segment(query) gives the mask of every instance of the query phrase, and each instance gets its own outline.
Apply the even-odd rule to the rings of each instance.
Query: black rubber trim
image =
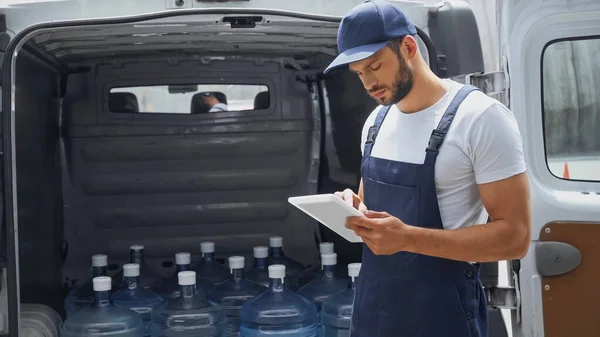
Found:
[[[436,76],[440,76],[439,72],[439,68],[437,54],[435,47],[432,41],[428,35],[420,28],[416,26],[417,34],[421,39],[424,43],[427,48],[430,67],[432,71]]]

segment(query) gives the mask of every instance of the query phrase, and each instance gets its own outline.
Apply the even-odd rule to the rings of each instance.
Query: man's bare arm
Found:
[[[521,258],[528,252],[531,234],[530,196],[528,179],[526,172],[500,181],[479,185],[479,190],[484,206],[487,210],[491,219],[490,223],[473,226],[456,230],[437,230],[408,226],[405,250],[417,253],[463,261],[484,262],[517,259]]]

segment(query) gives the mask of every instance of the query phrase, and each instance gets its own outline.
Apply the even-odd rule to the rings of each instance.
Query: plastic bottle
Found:
[[[221,305],[225,308],[228,319],[228,325],[226,335],[228,337],[239,336],[240,320],[239,318],[241,307],[245,302],[253,298],[266,291],[266,287],[250,281],[244,278],[245,258],[242,256],[233,256],[228,258],[231,275],[227,281],[216,286],[211,292],[207,294],[207,298]]]
[[[300,275],[298,283],[298,287],[302,287],[309,282],[315,279],[322,278],[323,272],[320,261],[319,265],[314,266],[310,268],[304,270]],[[323,242],[319,244],[319,258],[321,254],[334,253],[334,244],[331,242]],[[347,273],[346,268],[339,264],[337,264],[334,272],[336,276],[341,277],[346,277]]]
[[[166,300],[176,299],[180,294],[181,286],[180,288],[179,282],[178,273],[184,271],[189,271],[191,268],[190,261],[191,263],[191,257],[190,253],[186,252],[180,252],[175,255],[176,265],[176,273],[170,278],[165,281],[162,286],[157,292],[160,296]],[[211,290],[213,286],[212,282],[204,279],[196,279],[196,291],[204,294]]]
[[[130,256],[129,263],[135,263],[140,266],[140,270],[139,285],[148,290],[154,291],[160,288],[163,282],[164,282],[164,278],[149,268],[144,259],[144,245],[130,245]],[[114,279],[119,280],[117,281],[123,280],[123,271],[121,270],[118,274],[114,276]],[[127,285],[119,281],[119,288],[127,287]]]
[[[112,303],[111,298],[111,278],[106,276],[101,276],[93,278],[94,301],[90,307],[83,308],[75,312],[65,321],[61,330],[61,337],[144,337],[144,327],[142,319],[140,315],[130,309],[118,306]]]
[[[241,324],[240,337],[316,337],[318,333],[317,326],[317,308],[311,301],[295,293],[284,286],[284,279],[286,274],[285,265],[272,265],[268,267],[271,281],[268,289],[253,299],[248,301],[242,306],[240,316]]]
[[[94,277],[107,276],[107,255],[103,254],[96,254],[92,256],[92,278],[86,282],[70,291],[67,296],[64,303],[66,314],[67,316],[83,308],[91,306],[94,300],[93,279]]]
[[[269,240],[270,248],[268,261],[269,265],[281,264],[286,266],[286,273],[289,277],[289,281],[287,286],[291,289],[297,289],[298,282],[300,274],[305,270],[304,266],[300,263],[287,257],[284,253],[283,248],[283,238],[280,236],[272,236]]]
[[[269,248],[265,246],[255,246],[253,249],[254,261],[253,266],[246,274],[246,279],[261,285],[265,287],[269,287],[270,283],[268,268],[268,262]],[[291,281],[287,275],[285,278],[284,286],[288,286]]]
[[[323,273],[321,277],[310,282],[298,290],[299,294],[313,301],[319,310],[324,300],[331,296],[342,292],[347,287],[347,277],[337,277],[334,272],[337,262],[337,254],[333,253],[329,253],[325,254],[321,254],[322,268]]]
[[[166,302],[166,301],[156,294],[144,288],[139,284],[140,274],[140,265],[133,263],[123,265],[124,282],[125,286],[112,295],[113,302],[117,305],[131,309],[141,315],[145,326],[145,336],[150,336],[150,331],[149,327],[151,320],[151,312]]]
[[[198,278],[206,279],[213,283],[213,285],[219,284],[225,281],[229,278],[229,272],[226,267],[222,265],[215,260],[215,246],[214,242],[201,242],[201,247],[202,259],[198,263],[193,269],[196,273]]]
[[[350,328],[354,299],[356,291],[356,280],[360,272],[361,264],[359,263],[352,263],[348,265],[349,283],[347,289],[338,294],[330,297],[323,302],[321,313],[322,331],[322,337],[346,337],[350,336]]]
[[[225,309],[218,304],[206,299],[203,293],[196,292],[196,273],[192,271],[183,271],[178,273],[178,282],[181,288],[179,296],[152,312],[152,323],[151,328],[153,337],[193,337],[197,336],[208,337],[224,337],[227,324]]]

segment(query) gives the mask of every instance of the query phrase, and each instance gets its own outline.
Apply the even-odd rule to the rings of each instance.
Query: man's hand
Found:
[[[409,234],[411,227],[403,222],[399,219],[385,212],[367,211],[364,217],[356,216],[346,218],[346,227],[352,230],[363,239],[364,243],[369,247],[374,254],[379,255],[391,255],[404,250],[408,247],[409,241]]]
[[[360,212],[365,213],[367,212],[367,208],[359,196],[349,189],[346,189],[342,192],[335,192],[335,195],[343,199],[346,203],[360,211]]]

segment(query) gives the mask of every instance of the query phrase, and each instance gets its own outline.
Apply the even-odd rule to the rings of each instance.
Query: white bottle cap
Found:
[[[283,239],[281,236],[273,236],[269,238],[270,247],[282,247]]]
[[[262,246],[257,246],[253,248],[254,256],[254,258],[267,258],[268,256],[268,247]]]
[[[336,265],[337,263],[337,254],[335,253],[327,253],[325,254],[321,254],[322,265],[326,266],[327,265]]]
[[[282,279],[282,281],[285,277],[285,265],[275,264],[274,265],[270,265],[268,268],[269,276],[270,279]]]
[[[144,250],[144,246],[142,245],[131,245],[129,250],[138,251]]]
[[[123,273],[124,277],[138,277],[140,274],[140,268],[139,264],[133,263],[123,264]]]
[[[93,278],[93,290],[96,291],[110,291],[111,289],[111,278],[107,276],[101,276]]]
[[[191,263],[191,260],[190,253],[184,252],[180,252],[182,253],[177,253],[175,257],[176,257],[176,264],[179,265],[187,265]]]
[[[348,265],[348,275],[352,278],[358,277],[361,267],[361,263],[351,263],[349,264]]]
[[[334,244],[330,242],[323,242],[319,244],[320,255],[321,254],[330,253],[334,253]]]
[[[97,254],[92,256],[92,266],[95,267],[106,267],[108,263],[107,262],[107,255],[103,254]]]
[[[206,253],[214,253],[215,249],[215,245],[214,242],[201,242],[201,251],[203,254]]]
[[[229,258],[229,264],[230,270],[237,269],[244,269],[245,263],[245,258],[242,256],[232,256],[230,257]]]
[[[193,271],[183,271],[178,273],[178,284],[183,286],[194,285],[196,284],[196,273]]]

